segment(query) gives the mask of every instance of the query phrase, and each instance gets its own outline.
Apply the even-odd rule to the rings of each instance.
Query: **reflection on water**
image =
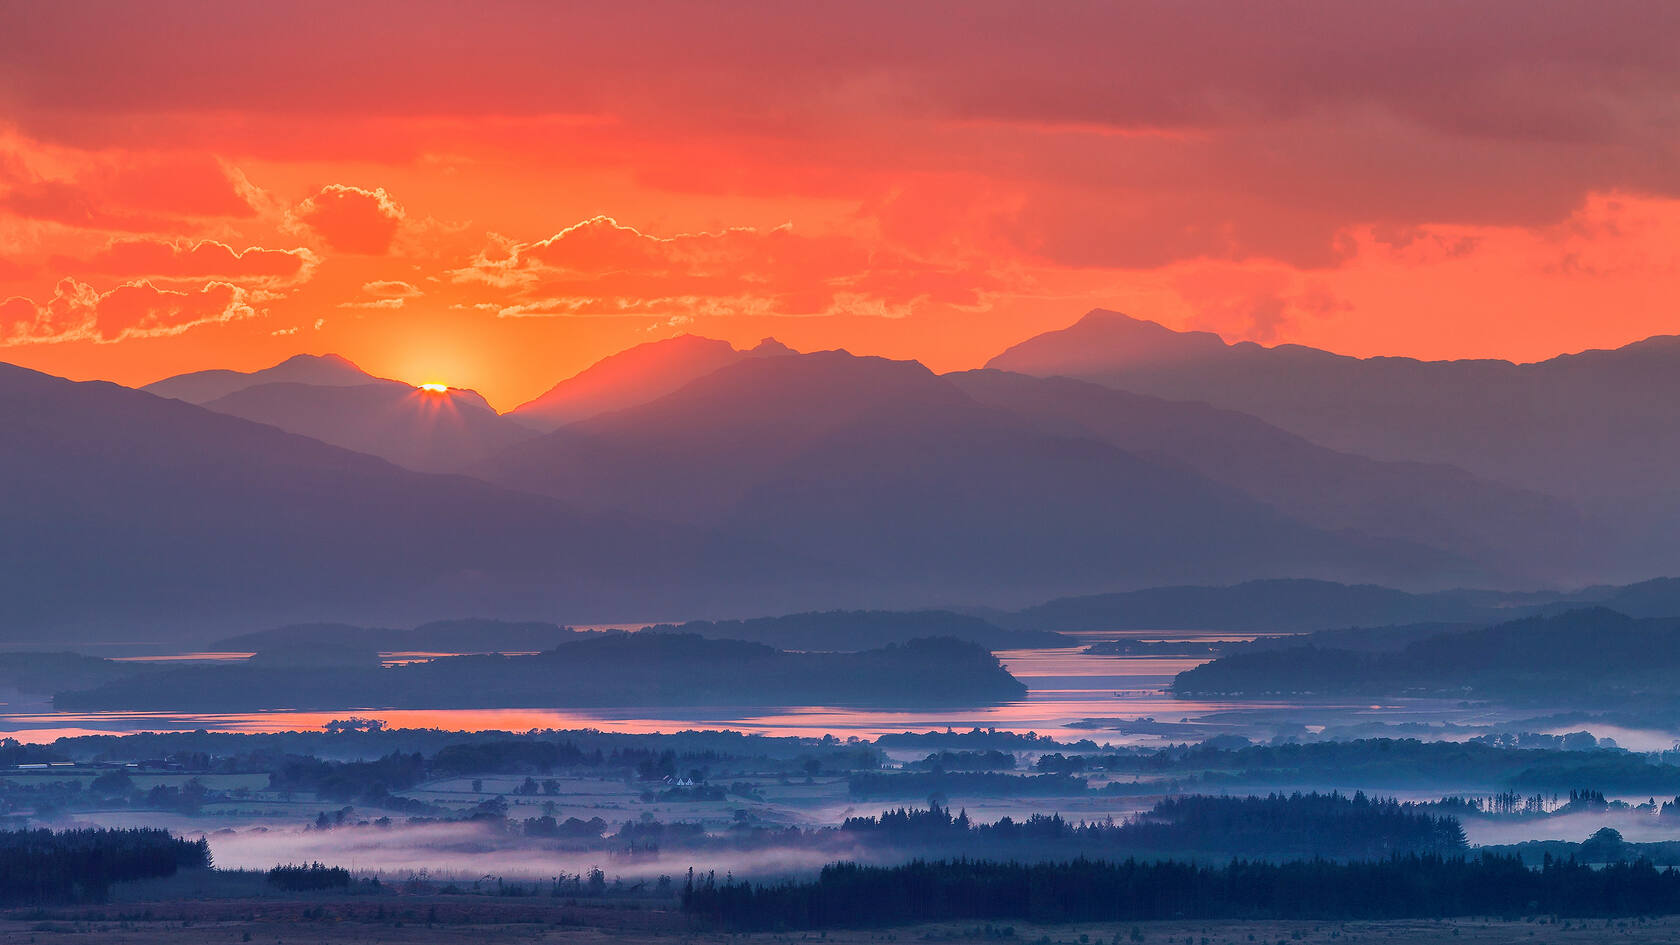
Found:
[[[879,710],[818,706],[773,708],[712,706],[694,708],[389,710],[376,707],[348,707],[338,711],[213,714],[141,712],[59,713],[47,711],[20,711],[21,706],[0,706],[0,732],[23,741],[47,741],[67,735],[148,731],[206,730],[240,732],[318,730],[329,721],[349,714],[376,715],[390,726],[468,730],[595,729],[637,733],[669,732],[695,728],[727,728],[762,734],[872,738],[881,734],[936,729],[999,728],[1064,738],[1094,737],[1098,742],[1150,740],[1076,726],[1084,718],[1155,718],[1176,721],[1212,712],[1243,709],[1245,704],[1173,699],[1162,690],[1175,674],[1205,661],[1200,658],[1087,656],[1079,648],[1007,650],[998,654],[1005,666],[1029,687],[1026,699],[1005,705],[953,710]],[[1084,634],[1091,641],[1137,635],[1149,639],[1194,639],[1196,634],[1175,631],[1170,633]],[[138,657],[149,661],[234,658],[239,654],[191,653]],[[381,653],[386,663],[411,662],[449,654],[419,652]]]
[[[456,656],[463,654],[448,652],[409,651],[381,651],[379,655],[383,665],[390,666],[424,662],[442,657]],[[498,655],[513,656],[525,656],[534,655],[537,651],[495,651]]]
[[[156,654],[109,657],[113,662],[132,662],[143,663],[160,662],[164,663],[205,662],[222,662],[248,659],[253,656],[254,652],[212,651],[197,651],[193,652]]]
[[[110,657],[113,662],[158,663],[232,662],[249,659],[256,654],[252,652],[222,651],[195,651],[176,653],[159,653]],[[442,657],[463,655],[455,652],[405,651],[380,651],[379,656],[383,665],[388,666],[422,662]],[[495,651],[508,656],[522,656],[533,655],[536,651]]]
[[[982,728],[1030,732],[1063,740],[1089,738],[1099,743],[1144,745],[1198,740],[1209,735],[1233,732],[1260,738],[1368,723],[1499,725],[1511,717],[1485,705],[1473,707],[1444,700],[1393,700],[1380,706],[1339,702],[1177,700],[1164,690],[1176,674],[1205,662],[1204,657],[1086,655],[1079,648],[999,650],[1000,661],[1029,688],[1025,699],[1004,705],[952,710],[885,710],[833,707],[653,707],[610,709],[488,709],[394,710],[365,705],[324,712],[284,711],[226,714],[134,712],[55,713],[45,706],[0,702],[0,734],[33,743],[71,735],[159,731],[267,732],[317,730],[333,719],[353,715],[380,717],[391,727],[466,730],[596,729],[630,733],[670,732],[701,728],[725,728],[768,735],[860,737],[866,739],[895,732]],[[1252,639],[1243,635],[1211,631],[1132,631],[1077,634],[1086,642],[1120,639],[1171,640]],[[449,654],[396,652],[380,654],[387,663],[410,662]],[[177,660],[235,658],[242,654],[192,653],[174,655]]]

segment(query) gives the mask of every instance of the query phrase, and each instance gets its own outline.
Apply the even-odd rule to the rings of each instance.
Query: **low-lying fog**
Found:
[[[687,869],[762,876],[812,872],[837,859],[857,859],[862,852],[848,848],[831,852],[782,848],[747,851],[681,851],[631,855],[567,851],[503,834],[492,827],[471,822],[383,826],[349,826],[320,830],[280,827],[208,833],[215,864],[223,868],[266,869],[281,863],[321,862],[342,866],[354,872],[399,878],[425,872],[429,877],[471,880],[486,876],[538,879],[602,870],[607,877],[638,881],[667,875],[679,880]]]

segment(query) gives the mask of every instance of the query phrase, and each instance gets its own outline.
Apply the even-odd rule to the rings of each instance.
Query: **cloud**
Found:
[[[211,240],[194,241],[151,238],[117,239],[87,258],[56,256],[51,265],[61,270],[136,278],[162,279],[221,278],[276,287],[293,285],[308,280],[320,260],[307,248],[276,250],[254,247],[239,251],[224,243]]]
[[[319,192],[300,203],[293,211],[294,218],[312,230],[331,248],[341,252],[364,255],[381,255],[388,253],[406,215],[404,209],[395,203],[383,188],[368,190],[358,187],[334,184],[323,187]]]
[[[960,35],[937,6],[853,3],[825,18],[820,32],[784,4],[757,0],[719,17],[703,7],[666,9],[658,19],[605,6],[545,16],[516,7],[481,10],[422,1],[394,16],[380,3],[335,12],[333,31],[253,4],[200,4],[186,21],[160,19],[121,3],[95,4],[107,28],[90,34],[81,15],[46,4],[31,5],[0,43],[0,80],[23,132],[81,147],[195,147],[221,152],[408,162],[492,155],[501,167],[559,174],[579,168],[621,173],[670,193],[883,195],[918,177],[962,172],[1019,185],[1029,201],[1066,187],[1100,217],[1158,198],[1162,212],[1194,209],[1191,235],[1173,232],[1173,218],[1151,214],[1136,243],[1161,230],[1182,259],[1225,237],[1226,254],[1293,259],[1328,230],[1379,222],[1450,222],[1503,225],[1558,219],[1594,190],[1680,195],[1673,143],[1680,130],[1680,58],[1671,55],[1680,9],[1658,0],[1599,5],[1542,0],[1390,5],[1304,0],[1277,9],[1253,3],[1030,5],[994,0],[967,3]],[[242,81],[204,83],[202,74],[239,75]],[[215,42],[225,36],[263,37],[261,44]],[[372,47],[351,37],[381,35]]]
[[[340,302],[337,307],[348,309],[366,309],[389,310],[400,309],[404,307],[406,299],[398,297],[370,300]]]
[[[338,308],[349,309],[384,310],[395,310],[404,308],[407,300],[425,295],[421,289],[405,281],[389,280],[377,280],[364,283],[361,290],[372,299],[354,299],[338,303]]]
[[[42,304],[25,297],[13,297],[0,304],[0,344],[13,345],[75,341],[112,342],[129,339],[178,335],[197,326],[257,317],[250,293],[244,288],[225,282],[210,282],[195,290],[176,290],[157,287],[144,281],[126,283],[104,292],[68,277],[57,284],[53,297]]]
[[[182,220],[201,218],[251,218],[257,211],[250,201],[254,190],[242,178],[236,181],[224,164],[207,155],[107,153],[95,154],[61,154],[30,147],[14,139],[0,142],[0,210],[17,217],[81,228],[138,232],[166,228]]]
[[[610,316],[843,315],[902,317],[924,304],[979,305],[1000,278],[978,259],[939,260],[915,258],[866,238],[839,234],[801,236],[786,224],[765,230],[745,227],[663,236],[648,233],[604,215],[567,227],[549,238],[533,242],[502,241],[451,275],[457,283],[474,283],[508,291],[511,300],[497,311],[501,317]]]
[[[378,280],[364,283],[362,287],[363,292],[376,298],[397,299],[417,297],[424,294],[419,288],[405,281],[383,280]]]
[[[503,366],[483,382],[509,398],[656,330],[783,334],[805,347],[845,346],[959,369],[1099,305],[1250,338],[1306,343],[1356,353],[1540,356],[1669,330],[1680,217],[1680,58],[1671,54],[1680,6],[1648,0],[1597,6],[1558,0],[1429,1],[1391,8],[1333,0],[1039,6],[974,0],[957,32],[938,8],[866,1],[832,11],[818,32],[788,4],[746,0],[724,19],[701,7],[673,7],[652,21],[634,9],[467,8],[428,0],[337,9],[332,28],[258,4],[193,3],[192,17],[159,18],[129,3],[20,6],[0,35],[0,293],[47,299],[61,275],[107,290],[120,280],[188,293],[213,280],[248,287],[252,307],[291,283],[256,273],[295,244],[322,258],[309,279],[274,309],[275,324],[301,327],[336,309],[335,344],[388,349],[392,324],[427,309],[425,331],[495,354]],[[115,233],[145,234],[163,260],[82,268]],[[155,372],[110,349],[90,349],[75,368],[132,381]],[[205,366],[230,360],[247,331],[191,337]],[[771,327],[750,319],[835,315]],[[31,325],[41,304],[8,302]],[[1556,231],[1599,221],[1576,238]]]

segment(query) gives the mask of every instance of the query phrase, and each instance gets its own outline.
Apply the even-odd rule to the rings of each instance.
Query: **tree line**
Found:
[[[824,868],[816,879],[765,885],[690,874],[682,895],[682,909],[713,927],[733,931],[884,926],[933,921],[1136,921],[1162,919],[1279,919],[1370,920],[1478,915],[1551,915],[1587,917],[1680,913],[1680,870],[1658,870],[1646,860],[1594,868],[1568,860],[1546,859],[1539,869],[1530,869],[1514,856],[1449,857],[1417,854],[1343,864],[1321,860],[1276,863],[1236,860],[1220,867],[1170,861],[1094,860],[1030,863],[965,860],[919,861],[888,867],[837,864]]]
[[[165,830],[150,828],[126,829],[85,829],[56,832],[45,829],[0,832],[0,903],[15,905],[104,900],[112,883],[173,875],[181,868],[205,868],[212,863],[206,840],[190,841],[174,837]]]
[[[1466,836],[1458,819],[1421,806],[1356,795],[1296,793],[1262,797],[1184,796],[1164,799],[1134,820],[1116,824],[1112,819],[1074,824],[1058,815],[1036,814],[1020,822],[1007,816],[992,824],[973,823],[968,816],[932,801],[926,811],[900,808],[877,817],[852,817],[842,822],[841,831],[865,843],[936,854],[1036,860],[1059,856],[1157,853],[1260,857],[1276,860],[1293,858],[1376,859],[1399,853],[1457,854],[1467,850]]]

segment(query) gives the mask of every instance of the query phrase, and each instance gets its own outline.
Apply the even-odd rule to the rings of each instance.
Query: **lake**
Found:
[[[1346,701],[1223,701],[1173,698],[1166,690],[1174,675],[1204,662],[1206,657],[1086,655],[1079,648],[999,650],[1000,661],[1029,688],[1025,699],[1001,705],[949,710],[891,710],[825,706],[584,709],[487,709],[395,710],[364,706],[330,711],[277,711],[221,714],[149,712],[59,713],[42,704],[16,698],[0,703],[0,735],[26,742],[46,742],[70,735],[197,730],[251,732],[318,730],[333,719],[354,715],[382,719],[389,727],[464,730],[594,729],[635,733],[673,732],[686,729],[721,728],[771,735],[872,738],[893,732],[991,728],[1118,745],[1147,745],[1191,741],[1226,732],[1263,740],[1279,735],[1318,733],[1328,726],[1419,725],[1498,726],[1519,717],[1491,706],[1430,699],[1395,699],[1376,704]],[[1183,641],[1248,640],[1254,635],[1216,631],[1142,631],[1079,632],[1082,643],[1122,639]],[[1639,733],[1616,731],[1628,748],[1666,748],[1674,742],[1670,733]],[[148,654],[130,658],[150,660],[202,660],[242,658],[247,654],[189,652]],[[388,664],[447,654],[405,652],[384,654]],[[1472,731],[1442,733],[1448,737],[1464,737]]]

